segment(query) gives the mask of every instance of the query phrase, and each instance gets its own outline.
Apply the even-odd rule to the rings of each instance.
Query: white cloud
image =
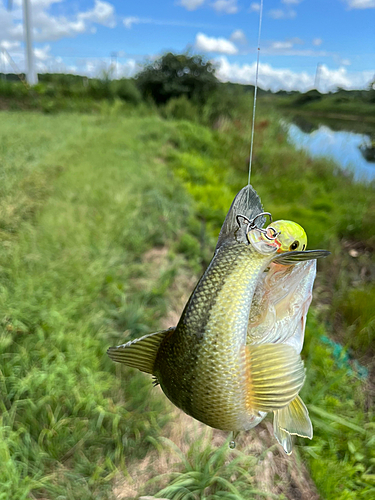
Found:
[[[129,16],[122,19],[124,25],[127,29],[131,29],[134,24],[149,24],[159,26],[169,26],[190,28],[209,29],[222,29],[228,27],[223,25],[210,24],[199,22],[190,22],[179,20],[167,19],[158,19]]]
[[[47,61],[50,57],[51,59],[50,49],[51,49],[50,45],[46,45],[42,48],[35,48],[33,52],[36,59],[36,60],[45,61]]]
[[[242,30],[238,29],[239,30],[235,30],[231,35],[230,39],[235,42],[242,43],[240,44],[245,44],[247,43],[247,39],[246,36]]]
[[[295,18],[297,14],[295,13],[297,12],[292,9],[286,11],[281,9],[273,9],[268,12],[269,16],[273,18],[274,19],[291,19]]]
[[[237,47],[229,40],[222,38],[207,37],[204,33],[198,33],[196,37],[195,43],[195,47],[198,51],[209,52],[215,52],[219,53],[232,55],[237,53],[238,51]]]
[[[272,42],[269,46],[265,48],[265,52],[268,53],[279,52],[284,50],[285,54],[290,54],[291,48],[292,50],[295,45],[303,45],[304,41],[298,37],[293,37],[293,38],[282,41],[276,41]],[[298,53],[299,51],[300,55],[304,55],[306,51],[305,51],[299,49],[298,51],[294,50],[293,53],[294,56],[297,51]]]
[[[73,37],[81,33],[90,32],[95,25],[100,25],[112,28],[115,26],[115,10],[112,4],[108,2],[100,0],[95,0],[91,9],[77,13],[73,16],[68,17],[61,15],[52,15],[49,10],[53,4],[61,2],[63,0],[33,0],[32,5],[32,16],[34,36],[34,41],[39,42],[51,42],[66,37]],[[0,40],[19,41],[23,41],[23,33],[21,0],[15,0],[13,11],[8,11],[0,4]]]
[[[116,78],[123,78],[121,77],[129,78],[135,75],[142,67],[133,59],[128,59],[123,62],[117,61],[115,64],[108,60],[104,60],[99,58],[93,58],[91,59],[81,59],[77,61],[76,73],[90,77],[99,77],[105,74],[112,70]]]
[[[252,3],[251,4],[249,10],[251,12],[259,12],[260,10],[260,3],[254,2]]]
[[[301,0],[281,0],[281,2],[287,5],[297,5],[303,1]]]
[[[196,9],[201,6],[206,1],[204,0],[180,0],[179,5],[180,5],[186,8],[187,10],[192,11]]]
[[[143,21],[141,19],[137,17],[130,16],[125,18],[124,17],[123,22],[124,26],[128,29],[131,29],[133,25],[134,24],[138,24]]]
[[[351,9],[362,9],[375,8],[375,0],[346,0],[347,6]]]
[[[351,61],[348,59],[343,59],[342,61],[341,59],[341,64],[345,66],[349,66],[351,65]]]
[[[306,91],[314,87],[315,74],[310,74],[306,72],[295,72],[287,68],[274,68],[270,65],[261,63],[259,67],[259,76],[258,83],[261,88],[276,91],[280,89]],[[319,91],[326,92],[339,86],[345,88],[350,89],[367,88],[373,76],[372,71],[367,71],[348,73],[347,69],[343,67],[336,69],[330,69],[326,65],[322,65],[320,69]],[[217,61],[217,76],[224,81],[230,81],[247,84],[254,84],[255,80],[256,63],[240,65],[236,63],[231,64],[225,56],[221,56]]]
[[[99,24],[108,27],[112,28],[116,26],[114,15],[114,9],[113,5],[105,1],[99,0],[95,0],[95,4],[93,9],[78,14],[78,19],[87,22]]]
[[[289,41],[284,41],[286,42],[277,41],[279,42],[273,42],[270,47],[272,49],[277,50],[281,50],[290,49],[293,47],[293,43]]]
[[[314,44],[312,45],[319,46],[323,43],[323,40],[320,38],[315,38],[312,43]]]
[[[238,12],[238,9],[237,0],[215,0],[211,5],[217,12],[221,12],[229,14],[233,14]]]
[[[21,44],[20,43],[19,41],[12,41],[4,40],[0,42],[0,47],[8,51],[17,48],[19,48]]]

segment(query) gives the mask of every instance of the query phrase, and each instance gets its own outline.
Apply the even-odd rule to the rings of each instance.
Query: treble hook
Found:
[[[268,240],[272,241],[276,239],[280,234],[280,232],[277,232],[276,229],[271,226],[268,226],[267,229],[260,228],[255,225],[256,219],[263,216],[268,216],[270,220],[270,223],[272,223],[272,217],[271,213],[267,212],[263,212],[258,214],[252,219],[240,214],[236,215],[236,220],[239,227],[241,226],[240,218],[244,219],[247,225],[246,236],[248,240],[248,235],[250,231],[256,229],[262,233]],[[272,236],[268,234],[269,230],[273,231],[272,232]]]

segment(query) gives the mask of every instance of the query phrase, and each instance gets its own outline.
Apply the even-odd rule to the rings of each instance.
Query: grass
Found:
[[[125,120],[120,117],[71,115],[65,116],[22,115],[3,113],[0,128],[2,151],[2,211],[0,263],[1,282],[0,377],[1,395],[0,498],[24,499],[30,495],[64,499],[111,498],[111,480],[119,467],[125,475],[129,461],[143,456],[149,447],[148,436],[157,436],[168,417],[160,397],[149,395],[151,384],[147,377],[117,368],[105,355],[108,346],[124,341],[127,335],[136,335],[155,329],[165,308],[163,296],[173,277],[173,267],[154,275],[141,290],[136,283],[149,274],[149,267],[141,261],[142,253],[158,244],[165,244],[179,232],[189,212],[185,196],[163,163],[155,161],[155,153],[163,143],[159,118]]]
[[[166,309],[165,294],[173,282],[179,263],[175,253],[182,253],[195,273],[210,260],[217,234],[235,193],[247,182],[248,130],[241,120],[224,120],[217,131],[189,121],[164,121],[150,111],[142,115],[116,104],[102,106],[99,115],[63,114],[3,113],[0,123],[1,173],[0,225],[0,310],[0,389],[1,393],[0,498],[22,499],[28,496],[65,499],[111,498],[113,478],[120,472],[126,477],[128,465],[145,456],[170,417],[162,398],[150,392],[150,380],[141,374],[114,366],[105,355],[106,347],[157,329]],[[343,342],[348,328],[355,333],[355,341],[348,342],[354,353],[368,353],[373,331],[371,308],[362,296],[373,297],[369,278],[361,279],[361,267],[371,268],[375,243],[371,228],[374,215],[373,186],[355,183],[324,160],[313,161],[288,145],[277,115],[262,113],[257,124],[252,180],[266,208],[277,218],[292,218],[307,228],[310,248],[328,247],[333,256],[320,264],[315,304],[308,324],[304,354],[308,376],[303,395],[310,408],[315,434],[313,441],[299,440],[299,448],[324,499],[330,500],[370,500],[374,495],[374,409],[364,396],[364,385],[346,365],[339,367],[332,348],[320,339],[329,333]],[[228,449],[193,443],[163,494],[173,499],[185,488],[185,493],[230,498],[238,493],[249,499],[253,457],[228,458]],[[157,268],[142,256],[153,247],[169,246],[168,263]],[[348,253],[352,247],[360,253],[356,260]]]
[[[295,151],[288,143],[275,115],[267,115],[258,119],[252,181],[262,199],[265,209],[271,211],[275,219],[290,219],[298,221],[307,231],[310,248],[330,248],[332,256],[319,264],[315,306],[308,324],[306,345],[303,352],[307,365],[307,379],[303,395],[307,402],[313,404],[314,439],[310,442],[303,441],[302,451],[309,464],[312,476],[325,499],[370,499],[374,494],[374,480],[375,462],[373,452],[375,433],[374,406],[364,398],[365,387],[348,365],[335,359],[333,348],[325,345],[321,337],[331,334],[353,349],[352,356],[360,357],[367,352],[367,360],[371,359],[374,313],[371,305],[372,295],[371,274],[362,276],[360,269],[373,267],[374,237],[370,229],[374,211],[373,199],[374,185],[354,182],[352,178],[342,174],[336,166],[324,160],[312,161],[303,153]],[[211,131],[196,124],[180,122],[175,126],[171,149],[165,155],[194,199],[197,212],[212,238],[216,238],[232,198],[242,185],[247,162],[247,129],[227,122],[223,131]],[[359,247],[359,260],[355,261],[348,251]],[[351,339],[347,332],[355,333]],[[345,318],[340,323],[337,317]]]
[[[224,497],[231,500],[251,499],[260,494],[265,497],[272,498],[280,498],[280,496],[265,494],[253,487],[254,480],[251,474],[256,464],[256,458],[237,451],[229,450],[229,439],[225,441],[223,445],[218,447],[212,445],[212,433],[207,437],[199,437],[190,445],[189,449],[185,455],[172,441],[167,441],[166,445],[170,447],[171,453],[175,453],[181,458],[182,470],[178,472],[173,472],[168,476],[172,476],[169,485],[156,493],[156,498],[169,498],[175,500],[199,500],[204,499],[217,500]],[[157,477],[153,482],[163,478]]]

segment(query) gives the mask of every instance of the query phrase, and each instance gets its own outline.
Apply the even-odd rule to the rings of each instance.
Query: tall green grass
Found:
[[[350,176],[342,174],[336,165],[324,160],[311,161],[305,153],[295,151],[287,142],[277,114],[269,114],[258,118],[252,177],[252,183],[261,196],[265,210],[270,211],[275,219],[291,219],[300,223],[307,231],[310,248],[328,248],[333,254],[319,265],[315,303],[307,326],[306,343],[303,353],[307,364],[307,379],[302,395],[307,402],[312,404],[311,414],[314,425],[314,437],[312,441],[300,441],[302,453],[308,461],[312,476],[323,497],[331,500],[364,499],[369,500],[375,495],[375,427],[374,406],[365,395],[366,385],[357,379],[356,372],[348,364],[335,357],[333,348],[324,344],[321,336],[332,335],[351,347],[353,357],[371,356],[374,312],[371,306],[373,293],[369,276],[360,278],[362,265],[373,266],[374,236],[372,230],[374,185],[355,183]],[[178,122],[175,126],[166,157],[194,199],[197,212],[212,238],[216,237],[234,195],[245,183],[248,154],[248,130],[244,124],[227,122],[222,130],[214,131],[190,122]],[[359,261],[355,261],[348,252],[352,244],[362,249]],[[342,315],[346,322],[344,326],[335,321],[336,315]],[[350,332],[357,335],[350,339]]]
[[[2,175],[0,270],[0,406],[1,410],[0,441],[0,497],[18,500],[33,496],[64,499],[111,498],[112,479],[119,467],[125,475],[130,460],[144,456],[148,448],[148,436],[157,436],[168,417],[161,398],[150,393],[151,381],[139,373],[122,372],[105,355],[107,347],[122,342],[130,335],[137,335],[157,328],[159,319],[165,310],[164,293],[173,278],[173,264],[158,273],[150,273],[150,265],[141,260],[142,253],[156,245],[165,244],[179,232],[189,214],[185,195],[163,163],[154,159],[165,141],[163,125],[158,118],[124,120],[121,116],[90,117],[81,115],[51,116],[20,114],[2,113],[0,124]],[[146,277],[148,281],[142,288],[136,284]]]
[[[111,498],[112,479],[120,469],[125,476],[129,463],[143,457],[169,417],[162,399],[150,392],[150,378],[116,366],[105,357],[106,348],[155,329],[166,309],[165,294],[173,281],[177,264],[173,260],[158,272],[141,255],[154,246],[168,245],[176,252],[182,252],[196,271],[209,260],[218,231],[235,193],[246,183],[248,162],[248,130],[241,121],[222,121],[218,131],[187,121],[164,121],[148,111],[149,116],[123,116],[123,106],[104,106],[96,117],[76,114],[46,116],[22,113],[2,113],[0,124],[1,171],[0,232],[0,406],[0,496],[17,500],[28,496],[67,499]],[[374,410],[363,395],[363,383],[335,358],[332,348],[321,341],[321,334],[340,336],[334,316],[341,313],[350,327],[364,330],[372,325],[359,323],[357,318],[369,314],[367,304],[350,291],[358,279],[358,271],[342,242],[353,243],[364,250],[360,257],[371,263],[374,240],[371,230],[373,186],[355,183],[324,160],[314,162],[288,145],[276,114],[258,119],[252,180],[266,207],[277,218],[292,218],[307,228],[310,247],[328,247],[333,255],[319,266],[317,302],[308,323],[305,351],[308,378],[303,393],[314,423],[314,440],[299,440],[299,449],[308,462],[313,477],[323,497],[330,500],[372,499],[374,494]],[[174,478],[165,494],[171,499],[182,483],[186,493],[205,491],[223,497],[237,494],[226,483],[236,477],[235,487],[246,499],[246,474],[236,469],[228,476],[228,456],[223,450],[199,449],[198,444],[182,459],[182,474]],[[251,475],[251,460],[242,459],[232,465],[247,464]],[[366,280],[359,290],[369,290]]]

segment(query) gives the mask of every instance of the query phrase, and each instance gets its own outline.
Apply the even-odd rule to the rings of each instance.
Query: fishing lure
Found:
[[[309,250],[291,249],[297,237],[284,230],[285,224],[280,221],[263,229],[266,215],[263,211],[258,194],[248,185],[237,194],[223,224],[213,258],[189,299],[176,327],[144,336],[108,350],[108,355],[114,360],[153,375],[168,398],[178,407],[193,417],[214,428],[236,432],[253,428],[270,412],[274,412],[276,423],[276,436],[282,443],[289,440],[283,434],[291,435],[297,426],[296,420],[301,414],[298,394],[305,380],[305,372],[299,349],[289,341],[293,335],[280,341],[277,334],[282,308],[277,300],[271,298],[270,302],[277,310],[268,341],[266,333],[260,341],[253,310],[258,299],[264,296],[259,291],[259,285],[265,278],[265,272],[272,265],[292,267],[298,263],[303,263],[328,255],[326,250]],[[265,300],[257,310],[259,314],[265,314]],[[285,424],[285,412],[291,415]],[[283,448],[289,451],[289,442]]]

